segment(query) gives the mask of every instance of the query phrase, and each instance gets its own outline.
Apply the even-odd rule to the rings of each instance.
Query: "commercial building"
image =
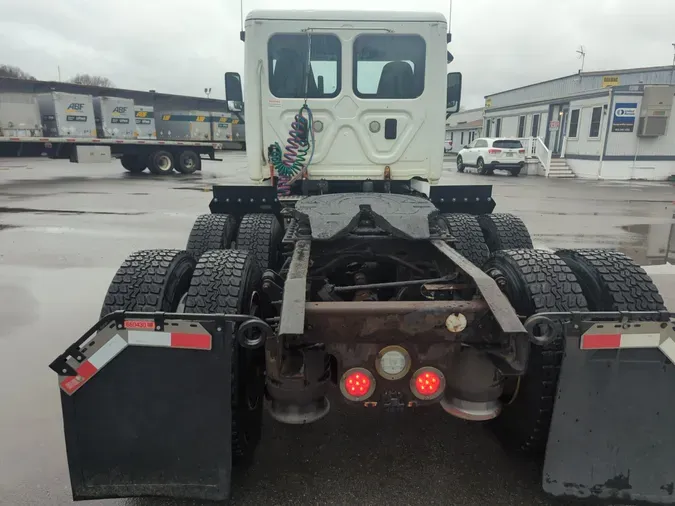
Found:
[[[483,128],[483,120],[484,108],[477,108],[458,112],[450,116],[446,121],[446,130],[445,139],[453,141],[453,151],[457,151],[464,146],[472,142],[475,138],[480,136]]]
[[[675,67],[670,66],[596,72],[585,72],[493,94],[485,97],[482,136],[527,137],[539,138],[532,146],[532,151],[542,163],[539,172],[548,174],[551,157],[558,167],[566,164],[577,177],[615,179],[636,179],[663,180],[675,177],[675,126],[672,119],[673,97],[675,93]]]

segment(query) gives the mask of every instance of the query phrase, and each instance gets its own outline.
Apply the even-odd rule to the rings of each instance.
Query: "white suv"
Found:
[[[460,150],[457,157],[457,170],[462,173],[466,167],[476,167],[481,175],[492,174],[495,169],[502,169],[510,171],[512,176],[518,176],[525,163],[525,150],[519,139],[499,138],[477,138],[469,145]]]

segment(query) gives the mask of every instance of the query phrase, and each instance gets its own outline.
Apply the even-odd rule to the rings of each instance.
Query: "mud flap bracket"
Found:
[[[103,318],[49,365],[58,373],[67,454],[73,498],[79,500],[125,497],[152,496],[215,500],[223,500],[229,498],[231,467],[231,365],[232,343],[241,328],[254,326],[265,335],[272,330],[264,322],[248,315],[206,315],[116,312]]]
[[[552,320],[565,320],[566,341],[543,471],[543,489],[554,496],[602,499],[612,503],[675,504],[675,368],[670,350],[675,344],[675,321],[672,314],[663,313],[594,313],[564,316],[548,315]]]

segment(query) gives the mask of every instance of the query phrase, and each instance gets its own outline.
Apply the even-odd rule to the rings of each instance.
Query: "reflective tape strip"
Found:
[[[128,341],[129,345],[146,346],[169,347],[171,346],[171,333],[165,332],[149,332],[133,330],[128,330]]]
[[[647,333],[645,334],[624,334],[621,338],[621,348],[644,348],[659,347],[662,338],[660,334],[656,333]]]
[[[128,330],[128,345],[166,347],[192,349],[197,349],[210,350],[212,346],[211,339],[211,335],[207,334],[174,333],[164,332],[150,332],[134,330]]]
[[[77,376],[68,376],[61,381],[60,386],[66,393],[71,394],[77,390],[92,377],[105,365],[127,347],[127,343],[120,335],[116,335],[98,350],[87,360],[79,365],[76,370]]]
[[[88,360],[96,369],[100,369],[116,356],[127,346],[127,342],[119,335],[115,335],[89,358]]]
[[[635,349],[642,348],[657,348],[661,346],[662,335],[658,333],[644,333],[642,334],[586,334],[582,336],[580,345],[581,349],[622,349],[631,348]]]
[[[581,349],[613,349],[620,348],[621,338],[621,334],[592,334],[590,335],[583,335],[581,341]]]
[[[177,333],[171,333],[171,347],[179,348],[196,349],[210,350],[212,346],[210,334],[199,334]]]

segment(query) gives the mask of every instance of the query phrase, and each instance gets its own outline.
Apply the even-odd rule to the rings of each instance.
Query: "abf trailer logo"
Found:
[[[83,110],[85,105],[84,103],[72,103],[67,107],[66,112],[72,113],[73,112],[79,112]]]
[[[122,106],[118,106],[114,108],[112,112],[113,115],[121,115],[126,114],[128,107]]]

